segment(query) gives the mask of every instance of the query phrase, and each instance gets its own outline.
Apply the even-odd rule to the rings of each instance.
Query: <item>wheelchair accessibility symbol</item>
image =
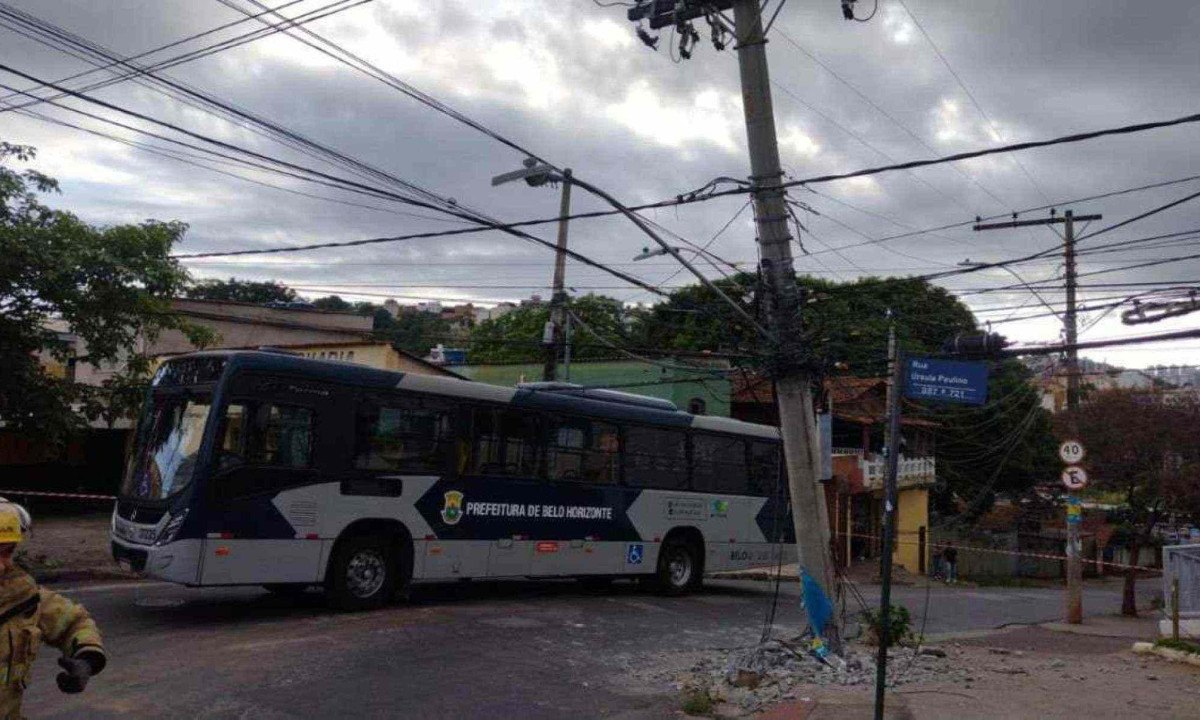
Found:
[[[644,552],[644,546],[641,544],[630,544],[627,549],[627,564],[632,565],[639,565],[642,563]]]

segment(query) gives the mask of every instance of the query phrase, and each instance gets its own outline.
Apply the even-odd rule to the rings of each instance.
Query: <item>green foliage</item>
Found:
[[[327,311],[349,312],[355,309],[353,305],[336,295],[333,295],[315,299],[311,304],[317,309]]]
[[[909,352],[933,352],[956,334],[974,330],[975,320],[967,307],[943,289],[920,279],[864,278],[851,283],[838,283],[801,275],[796,279],[808,301],[800,312],[805,334],[803,345],[816,368],[847,366],[854,376],[876,376],[884,372],[884,355],[889,323],[887,311],[892,310],[901,344]],[[632,334],[638,345],[695,351],[710,350],[765,355],[770,349],[757,332],[714,292],[702,285],[692,285],[673,292],[668,300],[640,313]],[[757,277],[749,272],[716,281],[716,286],[744,307],[757,311]]]
[[[227,280],[206,280],[198,282],[186,289],[185,296],[194,299],[263,304],[274,302],[291,302],[299,300],[297,293],[292,289],[280,283],[272,281],[255,281],[243,280],[231,277]]]
[[[998,495],[1020,496],[1042,481],[1052,480],[1061,464],[1057,457],[1057,443],[1050,413],[1041,407],[1039,394],[1032,384],[1032,372],[1018,361],[1008,360],[993,364],[989,373],[988,403],[980,407],[949,405],[918,411],[924,418],[938,422],[935,452],[939,482],[932,495],[934,506],[942,516],[958,514],[969,520],[989,510]],[[966,503],[965,509],[958,507],[958,499]]]
[[[111,418],[112,412],[125,407],[131,388],[144,380],[145,358],[126,357],[138,337],[153,337],[163,329],[178,328],[201,346],[212,337],[184,323],[170,312],[170,300],[185,288],[189,275],[168,253],[187,229],[183,223],[148,221],[135,225],[100,227],[88,225],[74,215],[42,205],[37,195],[58,189],[53,180],[33,170],[16,171],[7,166],[10,161],[27,162],[34,158],[34,149],[0,142],[0,364],[5,370],[0,377],[0,416],[10,428],[36,431],[41,439],[58,440],[84,419],[70,407],[78,403],[85,418]],[[47,372],[43,362],[54,361],[65,367],[72,355],[72,342],[48,328],[56,322],[81,339],[89,364],[125,361],[126,369],[102,388],[84,388]]]
[[[889,647],[915,644],[916,639],[913,633],[910,614],[907,608],[903,606],[889,606],[888,641]],[[867,625],[867,634],[864,640],[869,644],[878,646],[880,639],[883,635],[881,613],[871,609],[865,609],[862,613],[863,622]]]
[[[1193,403],[1167,403],[1156,393],[1122,390],[1107,390],[1094,393],[1084,402],[1074,418],[1063,418],[1062,434],[1069,432],[1067,425],[1073,420],[1077,433],[1087,449],[1085,464],[1089,471],[1090,487],[1097,491],[1119,494],[1124,507],[1113,515],[1130,544],[1149,545],[1154,527],[1167,514],[1200,517],[1200,487],[1195,480],[1200,471],[1200,405]]]
[[[393,345],[420,357],[426,356],[432,347],[440,343],[452,345],[454,336],[450,323],[436,314],[423,312],[403,312],[395,318],[381,308],[374,312],[376,331],[391,341]]]
[[[707,688],[686,688],[682,694],[681,709],[686,716],[705,717],[710,716],[714,709],[714,702]]]
[[[1196,654],[1200,654],[1200,643],[1183,639],[1164,638],[1158,640],[1153,644],[1157,647],[1161,647],[1184,652]]]
[[[470,332],[469,359],[471,363],[503,363],[536,362],[545,357],[542,342],[544,327],[550,316],[549,304],[521,306],[498,318],[480,323]],[[623,326],[624,310],[620,301],[604,296],[590,294],[567,300],[570,311],[584,322],[585,328],[575,324],[572,333],[572,357],[579,360],[611,358],[618,354],[606,343],[617,342],[623,345],[630,345]]]

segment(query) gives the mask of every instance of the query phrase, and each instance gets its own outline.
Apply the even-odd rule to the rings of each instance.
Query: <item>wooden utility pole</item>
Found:
[[[834,598],[834,577],[831,559],[828,514],[823,486],[819,482],[819,443],[813,402],[812,383],[801,338],[800,317],[801,303],[793,266],[791,242],[773,110],[762,19],[759,0],[737,0],[733,6],[743,105],[749,149],[756,225],[761,256],[761,274],[765,284],[770,329],[776,340],[776,357],[773,364],[778,412],[788,478],[799,563],[822,587],[828,597]],[[813,628],[837,643],[840,638],[835,617],[828,628]]]
[[[976,224],[973,229],[977,231],[1040,225],[1064,224],[1064,253],[1066,297],[1066,307],[1063,315],[1064,339],[1066,347],[1067,401],[1068,421],[1071,427],[1071,436],[1075,437],[1074,422],[1079,405],[1080,373],[1078,364],[1077,289],[1077,279],[1075,245],[1075,222],[1103,219],[1099,214],[1075,217],[1072,210],[1067,210],[1062,217],[1052,216],[1044,219],[985,224]],[[1082,621],[1082,575],[1080,523],[1067,521],[1067,581],[1066,618],[1068,623],[1079,625]],[[1070,490],[1068,500],[1072,504],[1078,504],[1077,490]]]
[[[1077,436],[1075,426],[1079,402],[1080,373],[1078,363],[1077,337],[1078,333],[1076,298],[1077,286],[1074,223],[1073,211],[1067,210],[1064,214],[1064,245],[1066,296],[1066,309],[1064,317],[1065,339],[1067,346],[1067,408],[1072,437]],[[1079,625],[1082,621],[1082,576],[1080,522],[1067,522],[1067,598],[1066,609],[1067,623]],[[1073,505],[1078,502],[1077,491],[1071,489],[1069,500]]]

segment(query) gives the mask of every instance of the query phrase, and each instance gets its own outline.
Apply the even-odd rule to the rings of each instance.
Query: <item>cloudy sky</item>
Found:
[[[798,178],[1193,113],[1200,95],[1200,7],[1191,2],[991,1],[882,0],[870,23],[845,23],[835,0],[789,0],[774,27],[768,47],[781,152],[787,173]],[[502,135],[632,203],[660,200],[702,186],[714,177],[749,175],[735,55],[702,42],[690,61],[671,56],[669,31],[654,52],[638,41],[622,7],[601,7],[590,0],[372,1],[314,21],[307,27]],[[933,272],[966,260],[995,261],[1050,248],[1061,242],[1049,228],[973,233],[969,226],[877,243],[868,240],[1050,204],[1104,216],[1089,232],[1200,190],[1200,180],[1071,205],[1065,201],[1190,176],[1200,168],[1196,126],[1182,127],[831,184],[791,193],[810,207],[798,269],[829,278]],[[398,177],[507,221],[556,215],[558,192],[515,184],[491,188],[490,177],[521,166],[522,154],[288,37],[279,33],[169,69],[167,75]],[[99,224],[175,218],[191,226],[180,253],[369,238],[460,227],[458,219],[262,172],[201,161],[238,178],[15,112],[0,113],[0,139],[38,146],[38,168],[59,178],[64,193],[53,202]],[[553,253],[505,234],[486,233],[338,250],[190,261],[194,276],[278,279],[315,296],[335,291],[345,297],[495,301],[548,293]],[[227,5],[258,11],[249,0],[16,0],[14,7],[121,54],[134,55],[241,19],[240,24],[146,57],[155,62],[262,27]],[[1195,284],[1196,259],[1131,270],[1124,266],[1194,254],[1196,241],[1184,237],[1169,244],[1149,242],[1080,257],[1083,303],[1100,304],[1170,281]],[[94,97],[261,153],[350,178],[347,172],[129,81],[93,91]],[[941,280],[1008,336],[1027,342],[1054,342],[1060,326],[1028,291],[978,292],[1018,282],[1002,270]],[[731,197],[648,214],[663,226],[731,261],[754,265],[755,249],[749,211],[713,238],[743,207],[745,198]],[[609,218],[574,221],[571,248],[654,283],[686,283],[666,258],[631,262],[647,241],[629,222]],[[0,26],[0,64],[53,81],[90,69],[87,64]],[[1200,227],[1199,200],[1080,243],[1080,250]],[[172,146],[70,111],[73,107],[144,129],[152,126],[74,98],[28,108],[44,116],[163,148]],[[1173,344],[1095,351],[1088,356],[1130,366],[1200,362],[1200,339]],[[636,303],[653,297],[593,268],[570,262],[566,281],[577,293],[602,292]],[[1121,326],[1117,313],[1085,313],[1083,340],[1194,327],[1196,317],[1133,327]],[[1051,258],[1014,267],[1052,303],[1062,303],[1061,262]],[[286,16],[319,11],[334,0],[298,0],[282,11]],[[573,210],[603,209],[601,203],[576,190]],[[0,84],[26,90],[32,82],[0,71]],[[109,76],[102,71],[66,83],[74,88]],[[553,241],[553,225],[532,230]]]

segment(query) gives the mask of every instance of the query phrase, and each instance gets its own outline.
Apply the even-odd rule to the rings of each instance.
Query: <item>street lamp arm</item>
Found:
[[[570,176],[569,181],[604,200],[620,212],[656,242],[664,252],[673,256],[704,285],[735,310],[738,315],[769,340],[774,340],[774,336],[738,304],[705,276],[690,262],[677,252],[636,214],[608,193],[576,176]]]

